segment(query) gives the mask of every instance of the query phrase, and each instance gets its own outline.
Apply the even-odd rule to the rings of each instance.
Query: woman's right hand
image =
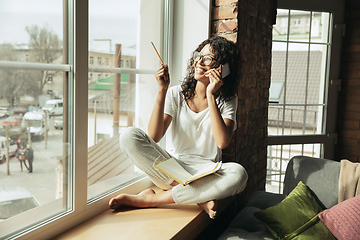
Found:
[[[168,71],[168,65],[166,64],[161,64],[158,70],[156,71],[155,76],[156,79],[160,88],[165,89],[167,89],[170,83],[170,77]]]

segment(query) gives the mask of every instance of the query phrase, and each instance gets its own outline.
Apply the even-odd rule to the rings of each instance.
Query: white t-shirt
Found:
[[[189,108],[181,92],[181,86],[179,85],[168,89],[166,97],[164,113],[169,115],[172,117],[172,121],[166,133],[166,149],[170,154],[183,162],[191,164],[201,164],[210,161],[217,162],[221,160],[221,150],[217,146],[212,132],[210,120],[210,114],[208,108],[198,113],[196,113]],[[226,102],[222,101],[220,102],[218,97],[216,100],[221,114],[223,118],[229,119],[235,122],[234,131],[236,128],[236,114],[238,98],[236,96]]]

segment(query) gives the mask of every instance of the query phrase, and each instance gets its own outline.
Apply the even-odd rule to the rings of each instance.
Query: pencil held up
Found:
[[[162,64],[164,64],[164,63],[161,58],[154,44],[153,43],[152,41],[151,43],[154,49]]]

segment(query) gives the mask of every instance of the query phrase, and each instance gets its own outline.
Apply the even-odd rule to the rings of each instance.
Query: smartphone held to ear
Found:
[[[222,68],[221,75],[222,73],[222,78],[224,78],[230,74],[229,64],[227,63],[223,65],[222,64]]]

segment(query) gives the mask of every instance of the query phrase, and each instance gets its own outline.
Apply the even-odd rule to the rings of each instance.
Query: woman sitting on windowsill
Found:
[[[170,80],[167,65],[161,65],[155,76],[159,86],[158,94],[148,127],[148,135],[140,129],[132,127],[125,129],[120,136],[120,146],[137,167],[144,171],[157,186],[165,190],[159,194],[150,189],[145,190],[137,195],[121,194],[110,200],[109,204],[111,209],[117,209],[123,206],[129,206],[145,208],[173,203],[180,204],[197,204],[206,211],[210,218],[214,218],[216,214],[216,201],[239,193],[244,190],[248,177],[246,171],[240,164],[231,162],[222,164],[221,169],[214,174],[204,177],[184,186],[178,183],[155,167],[159,158],[161,161],[171,158],[175,159],[192,174],[209,163],[221,161],[221,150],[229,145],[233,132],[236,128],[237,92],[240,76],[240,50],[234,43],[217,36],[204,41],[198,46],[189,62],[187,69],[187,74],[181,85],[169,88]],[[230,70],[230,74],[222,79],[221,66],[228,63]],[[161,148],[157,143],[167,132],[166,150]]]

